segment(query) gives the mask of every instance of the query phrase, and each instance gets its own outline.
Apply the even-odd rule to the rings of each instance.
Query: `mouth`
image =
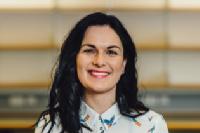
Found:
[[[108,77],[111,73],[107,71],[100,70],[96,70],[92,69],[90,70],[88,70],[88,72],[91,76],[95,78],[102,79]]]

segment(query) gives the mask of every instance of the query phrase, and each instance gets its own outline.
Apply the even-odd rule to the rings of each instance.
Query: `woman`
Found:
[[[37,133],[81,133],[79,132],[88,133],[102,133],[106,132],[111,133],[166,133],[168,132],[166,124],[162,116],[147,108],[137,99],[138,92],[137,73],[135,65],[137,56],[134,44],[130,36],[127,31],[118,19],[114,16],[97,12],[89,15],[80,20],[71,31],[62,46],[55,74],[53,83],[51,88],[49,104],[47,110],[43,112],[37,124],[35,131]]]

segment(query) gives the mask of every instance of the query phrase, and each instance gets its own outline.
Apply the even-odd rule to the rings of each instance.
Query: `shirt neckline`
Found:
[[[99,122],[103,125],[106,130],[116,124],[118,120],[121,116],[117,103],[114,104],[108,109],[103,113],[101,114],[98,113],[89,106],[83,101],[81,102],[80,113],[80,122],[85,125],[92,129],[96,128],[95,127],[95,124]]]

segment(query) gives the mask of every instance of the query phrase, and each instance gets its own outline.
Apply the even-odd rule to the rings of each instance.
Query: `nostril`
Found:
[[[96,67],[101,67],[105,65],[105,62],[102,56],[98,55],[96,55],[93,61],[93,65],[98,66]]]
[[[105,66],[105,64],[104,63],[94,62],[93,63],[94,66],[99,68]]]

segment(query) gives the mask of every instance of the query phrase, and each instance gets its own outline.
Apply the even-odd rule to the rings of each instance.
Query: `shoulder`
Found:
[[[44,115],[42,115],[39,119],[36,125],[35,129],[35,133],[42,133],[44,128],[47,126],[50,121],[50,115],[48,114]]]
[[[35,129],[35,133],[47,133],[51,127],[52,123],[50,117],[50,116],[51,115],[47,114],[42,116],[41,117],[37,123]],[[58,116],[56,116],[55,121],[55,123],[52,128],[52,133],[55,129],[55,131],[59,131],[61,129],[60,126],[59,120]]]
[[[143,132],[160,133],[168,133],[168,130],[166,122],[161,114],[158,113],[152,110],[150,110],[148,111],[142,115],[135,118],[127,117],[123,117],[127,122],[131,123],[130,126],[131,131],[136,132]]]
[[[136,121],[140,122],[143,127],[147,127],[148,131],[152,131],[152,132],[154,131],[156,133],[168,133],[167,123],[166,122],[162,115],[152,110],[149,110],[149,111],[145,113],[146,114],[139,116],[140,117],[136,118]]]
[[[148,111],[142,115],[137,118],[142,120],[152,122],[150,121],[154,122],[160,120],[164,120],[163,116],[160,114],[152,110],[150,110]]]

